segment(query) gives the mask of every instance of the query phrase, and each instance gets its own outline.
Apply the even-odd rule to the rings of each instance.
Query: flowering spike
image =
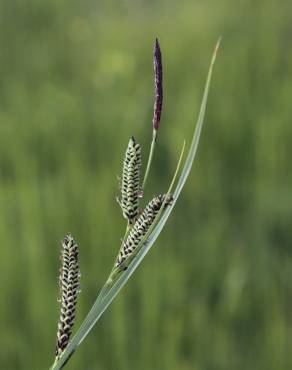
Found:
[[[61,255],[62,265],[59,278],[61,298],[60,300],[61,304],[61,309],[57,333],[57,339],[55,355],[57,359],[58,359],[67,346],[71,334],[75,319],[77,296],[80,290],[79,289],[80,272],[78,262],[78,247],[72,236],[68,233],[65,237],[62,243],[62,251]]]
[[[124,263],[134,252],[137,248],[138,245],[149,229],[153,223],[157,214],[160,210],[162,206],[165,199],[165,195],[159,195],[152,199],[148,204],[136,221],[132,227],[126,239],[122,244],[115,266],[121,269],[125,269]],[[171,195],[165,202],[165,207],[171,204],[173,199]]]
[[[139,211],[138,206],[139,208],[140,184],[140,178],[141,156],[141,148],[139,143],[132,137],[129,142],[125,155],[123,167],[123,171],[121,185],[121,199],[118,201],[121,207],[124,216],[128,221],[131,224],[137,216]]]
[[[159,43],[157,37],[155,41],[154,52],[154,59],[153,63],[154,65],[155,87],[155,95],[154,108],[152,124],[155,131],[157,131],[159,127],[162,109],[163,95],[163,81],[162,60],[161,51]]]

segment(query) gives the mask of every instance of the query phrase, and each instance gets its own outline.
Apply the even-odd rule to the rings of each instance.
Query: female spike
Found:
[[[135,141],[134,137],[131,137],[126,151],[123,165],[123,169],[121,187],[121,198],[119,201],[123,214],[123,215],[128,221],[131,225],[137,216],[139,211],[139,207],[140,185],[140,179],[141,157],[141,149],[140,144]]]
[[[170,197],[164,202],[165,198],[165,195],[160,195],[152,199],[135,222],[126,239],[123,243],[118,256],[115,266],[124,269],[124,264],[137,248],[139,244],[153,223],[157,214],[161,210],[163,202],[166,208],[172,201],[172,197]]]

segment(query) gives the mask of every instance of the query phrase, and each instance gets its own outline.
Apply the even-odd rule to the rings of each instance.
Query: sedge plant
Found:
[[[50,370],[58,370],[63,368],[78,347],[82,342],[142,261],[160,234],[173,209],[190,173],[197,149],[204,120],[205,113],[212,72],[220,42],[220,38],[216,45],[211,59],[197,121],[191,143],[186,158],[182,164],[186,142],[183,143],[176,169],[167,191],[163,194],[158,195],[148,202],[144,209],[139,210],[139,202],[144,193],[145,187],[149,179],[149,175],[160,125],[163,99],[162,62],[160,44],[156,38],[154,48],[154,68],[155,94],[152,124],[152,139],[147,163],[142,185],[140,185],[141,171],[141,147],[134,137],[131,137],[125,154],[120,188],[121,196],[118,200],[123,216],[126,220],[126,230],[118,254],[111,271],[89,312],[74,336],[70,339],[75,317],[77,296],[79,289],[78,246],[73,238],[69,233],[64,239],[62,245],[62,266],[60,272],[60,301],[61,305],[60,316],[57,332],[57,340],[55,354],[55,360]]]

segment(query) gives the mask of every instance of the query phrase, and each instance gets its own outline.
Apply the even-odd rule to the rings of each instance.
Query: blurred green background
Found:
[[[219,35],[224,36],[214,73],[204,128],[194,168],[175,210],[160,238],[137,272],[69,362],[68,369],[141,370],[286,370],[292,368],[292,252],[291,248],[292,174],[291,167],[292,145],[292,7],[289,1],[264,0],[179,1],[1,0],[0,7],[0,277],[1,284],[0,317],[0,369],[48,369],[53,360],[57,320],[59,314],[57,277],[59,266],[60,242],[66,232],[72,232],[79,244],[82,276],[76,327],[81,323],[111,268],[125,225],[114,197],[119,193],[116,177],[120,173],[123,155],[130,136],[134,135],[143,145],[144,160],[149,149],[153,100],[152,46],[155,36],[159,37],[163,54],[164,74],[164,108],[155,161],[145,199],[164,191],[173,173],[183,139],[189,143],[198,110],[211,53]]]

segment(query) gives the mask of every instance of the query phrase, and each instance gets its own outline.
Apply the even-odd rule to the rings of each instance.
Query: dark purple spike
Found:
[[[153,129],[157,131],[159,127],[162,109],[163,95],[163,79],[162,62],[161,51],[159,43],[157,37],[155,41],[154,52],[154,63],[155,85],[155,95],[154,108],[152,124],[153,124]]]

